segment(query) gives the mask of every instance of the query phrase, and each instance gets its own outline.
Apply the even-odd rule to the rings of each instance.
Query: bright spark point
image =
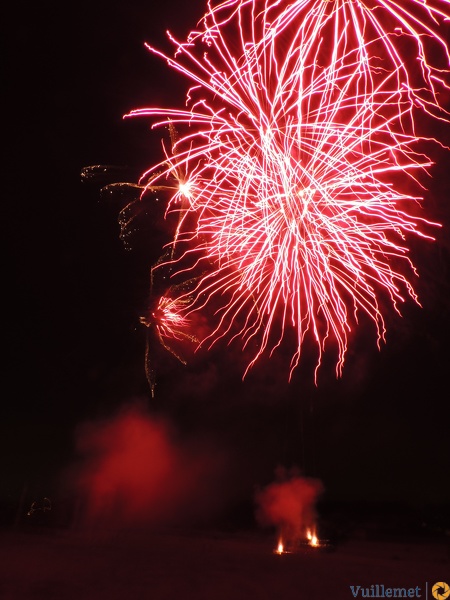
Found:
[[[179,193],[189,199],[191,198],[191,187],[189,183],[180,183],[179,188]]]
[[[178,181],[166,209],[180,213],[173,241],[173,269],[199,278],[187,301],[182,295],[179,300],[185,315],[210,309],[213,329],[199,344],[212,345],[220,339],[241,340],[242,346],[255,348],[247,370],[265,353],[269,354],[294,334],[290,373],[298,366],[306,338],[316,341],[318,368],[325,350],[335,347],[337,377],[342,373],[351,330],[356,328],[361,311],[373,321],[378,344],[385,339],[385,311],[390,307],[397,311],[408,298],[419,303],[411,280],[417,274],[409,256],[408,241],[413,237],[433,240],[432,230],[439,225],[420,215],[424,177],[433,163],[423,151],[434,140],[418,135],[417,117],[423,113],[447,123],[449,114],[440,98],[448,97],[450,55],[447,41],[449,0],[411,0],[406,4],[391,0],[310,0],[282,1],[227,0],[207,11],[198,28],[182,43],[169,36],[176,50],[173,59],[149,47],[192,82],[185,109],[143,108],[129,114],[155,118],[154,126],[170,124],[181,132],[164,161],[149,169],[141,181],[148,187],[158,187],[166,179]],[[186,182],[195,179],[195,193]],[[189,200],[179,207],[180,194]]]

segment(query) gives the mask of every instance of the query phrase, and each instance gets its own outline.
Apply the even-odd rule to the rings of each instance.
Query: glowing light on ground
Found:
[[[309,544],[313,547],[315,547],[319,545],[319,541],[315,533],[312,533],[309,529],[307,533],[307,538],[309,542]]]
[[[285,546],[281,538],[280,538],[274,553],[278,555],[295,553],[303,551],[307,548],[315,548],[319,549],[324,548],[329,546],[329,541],[320,541],[316,534],[308,530],[306,537],[306,542],[300,540],[296,540],[292,545]]]
[[[284,547],[282,541],[280,540],[275,551],[276,554],[280,554],[279,555],[284,553]]]
[[[192,83],[184,108],[143,108],[127,115],[151,117],[155,127],[169,124],[181,132],[160,162],[144,173],[141,183],[149,189],[168,190],[167,212],[178,215],[169,262],[177,276],[198,277],[195,287],[178,298],[181,322],[195,311],[208,312],[212,329],[199,343],[209,347],[221,339],[241,341],[242,347],[252,349],[247,370],[265,353],[271,354],[288,338],[292,338],[290,372],[298,366],[306,339],[315,341],[318,368],[326,349],[335,352],[337,377],[341,375],[350,338],[363,312],[372,320],[378,345],[386,339],[385,311],[399,311],[407,299],[420,303],[413,285],[417,274],[409,255],[409,242],[414,238],[433,240],[437,224],[427,218],[421,207],[424,193],[423,180],[433,163],[424,150],[434,140],[418,134],[417,115],[425,113],[444,122],[449,118],[441,100],[449,94],[448,73],[450,58],[445,35],[449,13],[448,0],[412,0],[406,8],[393,0],[353,1],[298,0],[292,3],[249,0],[228,0],[209,10],[184,43],[168,35],[175,48],[174,58],[148,47]]]

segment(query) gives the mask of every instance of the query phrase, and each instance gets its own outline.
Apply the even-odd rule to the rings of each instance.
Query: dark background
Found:
[[[144,41],[167,49],[164,32],[168,28],[180,37],[193,28],[203,9],[203,2],[100,2],[18,4],[7,8],[3,36],[4,93],[3,228],[5,244],[3,277],[4,381],[1,408],[1,501],[16,506],[24,492],[29,498],[57,494],[60,472],[73,460],[75,429],[86,420],[107,416],[134,398],[144,399],[150,411],[168,415],[185,436],[210,435],[229,452],[235,465],[237,497],[245,503],[251,501],[253,487],[271,481],[276,465],[299,466],[305,474],[321,478],[326,489],[325,498],[330,503],[394,504],[411,507],[444,507],[450,503],[449,410],[450,333],[449,274],[449,155],[436,150],[436,164],[426,197],[430,218],[443,222],[436,244],[413,243],[412,255],[421,275],[416,285],[423,308],[407,304],[403,317],[388,316],[387,344],[378,352],[370,325],[362,321],[362,333],[351,349],[342,380],[336,382],[331,366],[320,377],[316,388],[309,373],[296,373],[290,385],[279,374],[282,357],[261,365],[242,383],[239,347],[220,348],[184,367],[166,350],[153,346],[158,381],[156,397],[152,400],[143,368],[147,330],[138,322],[149,295],[149,273],[159,236],[147,225],[148,242],[128,251],[120,239],[118,216],[121,200],[100,196],[101,181],[81,181],[83,167],[100,164],[129,168],[125,173],[139,173],[160,157],[160,132],[151,132],[145,119],[121,119],[130,109],[153,105],[182,105],[186,82],[144,48]],[[449,129],[439,125],[440,138],[450,143]]]

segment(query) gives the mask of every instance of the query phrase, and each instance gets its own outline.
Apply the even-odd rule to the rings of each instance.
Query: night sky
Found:
[[[387,344],[378,352],[372,327],[362,319],[361,332],[350,351],[342,380],[335,381],[332,365],[325,365],[316,388],[309,372],[296,372],[289,385],[285,376],[286,358],[277,353],[272,362],[263,361],[243,383],[240,346],[220,347],[197,356],[186,367],[150,339],[158,377],[155,399],[151,398],[143,367],[147,330],[138,320],[148,303],[150,265],[158,257],[165,231],[144,220],[131,251],[121,242],[118,220],[121,198],[100,196],[101,181],[81,181],[83,167],[101,164],[120,168],[125,177],[134,177],[160,157],[160,131],[150,132],[146,119],[121,119],[130,109],[153,105],[183,105],[186,82],[144,48],[144,42],[167,49],[166,28],[181,36],[190,30],[202,13],[203,1],[168,0],[162,3],[137,1],[115,2],[75,2],[9,6],[5,23],[3,58],[7,86],[3,117],[4,142],[3,181],[3,231],[6,235],[3,282],[4,368],[1,421],[1,501],[16,502],[23,490],[35,496],[57,494],[59,474],[74,458],[74,438],[81,423],[110,416],[122,406],[139,398],[154,414],[166,415],[186,439],[208,438],[228,456],[230,488],[235,486],[236,497],[251,498],[253,487],[270,481],[277,465],[298,466],[306,474],[322,479],[329,502],[387,502],[417,505],[450,503],[449,403],[450,335],[449,155],[436,151],[436,164],[426,197],[430,218],[443,222],[436,244],[413,244],[412,255],[421,275],[416,285],[423,308],[408,304],[402,318],[389,314]],[[450,128],[438,127],[442,139],[450,144]]]

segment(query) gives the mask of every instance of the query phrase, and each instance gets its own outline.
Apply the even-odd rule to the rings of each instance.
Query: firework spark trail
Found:
[[[183,315],[182,308],[183,304],[180,299],[173,299],[169,297],[163,296],[159,300],[156,308],[152,313],[153,322],[161,338],[166,338],[183,339],[186,335],[184,330],[188,324],[188,319]]]
[[[399,172],[420,189],[420,174],[433,164],[427,156],[416,150],[417,144],[432,141],[416,135],[415,118],[418,109],[445,121],[448,116],[439,101],[439,93],[445,91],[449,52],[439,26],[448,18],[449,0],[411,1],[409,11],[393,1],[299,0],[293,3],[230,0],[208,10],[198,29],[183,44],[170,37],[177,50],[173,59],[150,47],[193,82],[185,109],[148,108],[133,111],[129,114],[153,117],[156,126],[171,123],[182,131],[163,162],[149,169],[141,180],[151,189],[170,178],[175,186],[166,210],[181,213],[172,248],[172,260],[177,273],[202,271],[195,287],[178,300],[183,314],[212,307],[216,324],[205,342],[213,343],[222,337],[241,338],[244,347],[253,339],[258,347],[249,367],[267,350],[271,353],[282,341],[288,328],[294,331],[297,340],[290,371],[298,365],[305,336],[310,332],[318,345],[318,367],[329,340],[338,345],[337,374],[341,374],[350,333],[360,309],[374,320],[379,342],[384,339],[385,327],[380,301],[387,297],[397,311],[408,296],[419,302],[408,277],[415,273],[405,239],[410,234],[431,239],[430,226],[437,225],[417,215],[419,197],[398,186]],[[432,50],[440,49],[440,60],[431,61]],[[400,262],[406,274],[393,267]],[[420,69],[411,68],[419,60]]]

